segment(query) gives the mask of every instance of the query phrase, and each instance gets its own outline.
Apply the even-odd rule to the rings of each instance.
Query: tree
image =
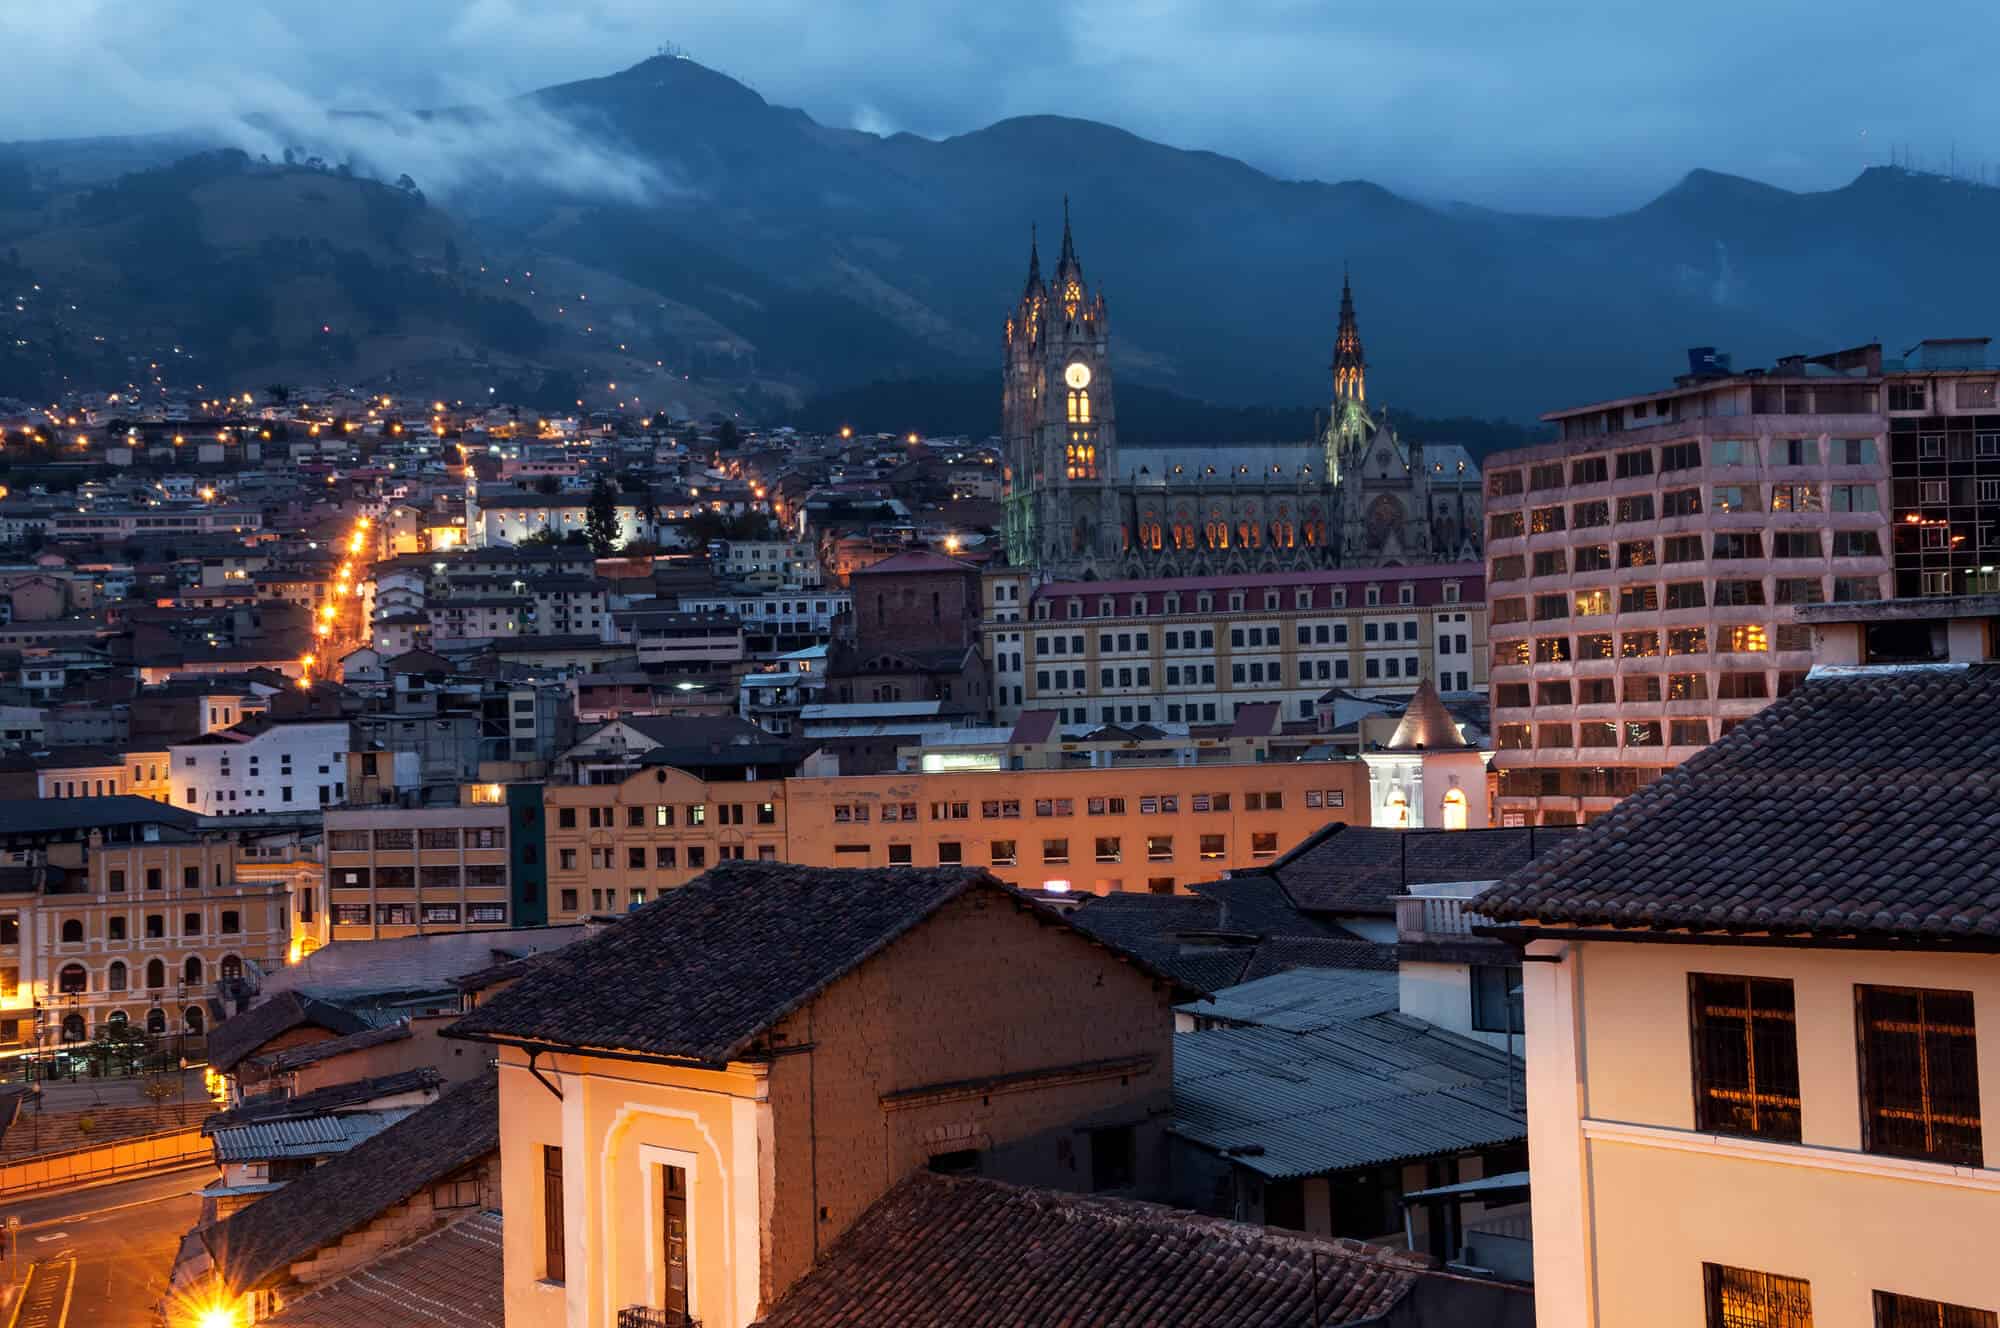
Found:
[[[141,1088],[143,1096],[156,1108],[156,1120],[158,1110],[177,1093],[178,1085],[161,1076],[153,1076]]]
[[[288,401],[290,393],[289,387],[281,383],[272,383],[265,388],[266,392],[273,402],[282,404]]]
[[[544,495],[553,496],[561,492],[561,483],[559,477],[552,475],[543,475],[536,480],[536,491]]]
[[[588,503],[585,527],[585,534],[596,556],[607,557],[619,543],[619,526],[616,489],[600,474],[593,486]]]
[[[560,545],[564,541],[552,529],[544,528],[533,533],[521,541],[521,547],[540,548],[550,548]]]
[[[740,446],[742,441],[741,430],[733,420],[724,419],[717,430],[717,444],[720,449],[729,450]]]

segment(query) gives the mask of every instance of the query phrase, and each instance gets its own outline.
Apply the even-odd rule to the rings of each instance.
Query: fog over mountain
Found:
[[[2000,192],[1945,177],[1874,167],[1835,189],[1804,193],[1698,168],[1642,207],[1594,218],[1428,203],[1364,180],[1284,180],[1226,155],[1173,148],[1100,121],[1028,115],[940,139],[829,126],[687,58],[653,57],[619,73],[492,102],[463,85],[435,111],[325,113],[307,95],[229,96],[148,136],[14,143],[0,155],[16,183],[0,210],[9,277],[76,293],[74,312],[37,304],[34,344],[0,353],[0,392],[96,373],[163,340],[184,345],[187,373],[364,377],[392,374],[461,391],[534,391],[554,400],[634,400],[672,410],[739,409],[778,418],[812,395],[887,378],[997,383],[1000,324],[1025,272],[1030,224],[1055,245],[1067,194],[1085,270],[1106,292],[1125,379],[1213,402],[1298,407],[1322,400],[1342,266],[1353,272],[1375,399],[1414,413],[1527,419],[1547,408],[1663,383],[1690,344],[1718,344],[1746,362],[1848,343],[1985,332],[1998,291],[1981,243],[2000,221]],[[219,147],[245,154],[161,170],[191,151]]]

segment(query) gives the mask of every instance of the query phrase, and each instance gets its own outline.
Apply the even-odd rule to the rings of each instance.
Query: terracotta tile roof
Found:
[[[279,1281],[289,1266],[363,1226],[412,1195],[498,1148],[498,1077],[492,1071],[460,1085],[435,1102],[208,1229],[205,1237],[212,1257],[227,1286],[240,1293]]]
[[[210,1063],[218,1072],[228,1073],[241,1061],[278,1036],[301,1027],[316,1026],[342,1037],[371,1027],[365,1020],[341,1007],[287,990],[222,1022],[211,1031],[208,1043]]]
[[[845,870],[748,861],[725,863],[625,916],[619,923],[536,966],[448,1029],[449,1035],[517,1039],[580,1047],[619,1048],[714,1065],[730,1061],[779,1020],[968,890],[990,890],[1061,925],[1071,925],[1060,914],[976,868]],[[1166,976],[1140,959],[1134,960],[1151,975]]]
[[[1313,835],[1259,871],[1277,879],[1296,906],[1309,912],[1387,916],[1393,914],[1393,898],[1409,884],[1501,879],[1579,832],[1568,828],[1503,828],[1458,830],[1403,830],[1334,824]]]
[[[2000,665],[1818,670],[1800,688],[1594,822],[1582,835],[1479,896],[1478,912],[1494,920],[1588,927],[1638,927],[1931,939],[2000,939]]]
[[[280,1313],[262,1322],[274,1328],[504,1328],[504,1287],[501,1214],[484,1211],[431,1234],[394,1253],[288,1303]]]
[[[1406,1252],[1208,1217],[1133,1200],[1095,1198],[979,1180],[919,1174],[901,1183],[870,1208],[760,1322],[763,1328],[821,1328],[834,1324],[866,1324],[870,1328],[980,1328],[985,1325],[1059,1324],[1069,1328],[1193,1328],[1198,1325],[1237,1328],[1321,1328],[1372,1321],[1409,1296],[1429,1262]]]
[[[406,1019],[392,1024],[368,1028],[346,1035],[290,1048],[263,1056],[252,1056],[252,1062],[273,1073],[288,1073],[330,1058],[409,1038],[412,1032]]]

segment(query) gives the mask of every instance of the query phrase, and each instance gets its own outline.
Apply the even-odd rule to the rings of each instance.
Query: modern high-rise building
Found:
[[[2000,367],[1989,354],[1990,337],[1925,340],[1885,366],[1885,408],[1888,419],[1895,598],[1929,597],[2000,591],[2000,407]]]
[[[1489,457],[1485,506],[1490,682],[1498,783],[1495,813],[1501,824],[1575,824],[1609,808],[1798,685],[1812,665],[1812,631],[1795,619],[1801,605],[1877,600],[1889,593],[1887,421],[1880,347],[1872,345],[1822,356],[1788,358],[1770,370],[1736,372],[1712,352],[1691,352],[1690,371],[1667,390],[1550,412],[1558,440]]]

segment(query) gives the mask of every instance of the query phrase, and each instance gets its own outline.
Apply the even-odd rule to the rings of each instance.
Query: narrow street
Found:
[[[21,1223],[16,1272],[34,1268],[15,1328],[149,1328],[181,1237],[193,1226],[201,1202],[193,1194],[215,1173],[206,1166],[17,1203],[0,1208],[0,1216],[17,1216]]]

